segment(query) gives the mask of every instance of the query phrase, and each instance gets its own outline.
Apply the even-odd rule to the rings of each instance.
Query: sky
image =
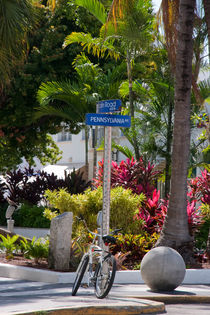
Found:
[[[152,0],[155,12],[159,9],[160,5],[162,0]]]

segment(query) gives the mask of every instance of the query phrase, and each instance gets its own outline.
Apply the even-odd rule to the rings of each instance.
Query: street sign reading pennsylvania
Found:
[[[89,125],[109,126],[114,127],[130,127],[131,125],[131,117],[127,115],[119,115],[105,114],[101,114],[89,113],[87,114],[86,115],[86,124]]]
[[[111,100],[105,100],[97,102],[98,113],[108,113],[118,111],[120,111],[121,107],[121,100],[119,99],[115,99]]]

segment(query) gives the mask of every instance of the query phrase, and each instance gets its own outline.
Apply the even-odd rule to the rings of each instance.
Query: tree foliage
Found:
[[[66,1],[60,0],[53,12],[46,7],[42,6],[36,7],[38,19],[36,28],[32,30],[28,42],[28,46],[27,57],[25,62],[13,67],[13,74],[9,88],[5,90],[0,99],[0,170],[2,171],[13,168],[21,162],[23,157],[28,161],[30,165],[34,165],[34,157],[37,156],[43,164],[46,162],[55,163],[58,158],[58,149],[48,134],[54,134],[61,130],[61,123],[62,119],[57,117],[45,117],[35,121],[33,120],[35,108],[39,106],[38,102],[36,98],[37,91],[41,83],[51,80],[65,79],[74,80],[75,74],[72,64],[72,62],[81,49],[76,46],[64,50],[62,46],[65,36],[71,31],[84,31],[88,28],[95,36],[95,22],[89,14],[84,14],[84,10],[78,9],[74,6],[70,5],[66,6]]]

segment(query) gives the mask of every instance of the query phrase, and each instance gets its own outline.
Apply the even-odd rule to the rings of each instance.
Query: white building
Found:
[[[66,166],[66,169],[72,170],[73,168],[77,169],[81,168],[85,166],[85,133],[84,128],[81,132],[76,135],[72,134],[68,132],[64,131],[52,136],[53,139],[58,147],[62,152],[62,158],[58,161],[57,166]],[[88,162],[89,166],[88,173],[89,180],[93,179],[94,171],[94,167],[93,169],[94,161],[94,152],[93,139],[94,129],[90,128],[89,132],[88,151]],[[125,145],[131,148],[131,145],[118,127],[112,127],[112,138],[116,143],[121,145]],[[116,150],[113,150],[112,155],[112,160],[118,162],[126,158],[124,155]],[[104,136],[104,127],[98,127],[98,144],[102,143]],[[103,159],[103,149],[97,151],[97,162]]]

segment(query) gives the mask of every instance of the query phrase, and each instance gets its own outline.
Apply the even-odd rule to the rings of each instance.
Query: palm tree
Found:
[[[138,136],[138,145],[143,155],[147,157],[148,160],[156,162],[157,156],[165,159],[165,196],[167,196],[169,192],[170,184],[171,149],[173,124],[174,102],[174,80],[172,75],[170,69],[167,57],[167,50],[159,46],[154,57],[154,71],[147,77],[135,80],[133,83],[133,90],[135,94],[136,104],[137,102],[136,111],[137,115],[136,122],[136,127]],[[121,84],[119,91],[120,96],[123,98],[127,96],[129,92],[128,80]],[[129,128],[126,132],[128,138],[130,133],[130,132]]]
[[[194,41],[193,75],[192,78],[192,86],[198,105],[202,105],[204,101],[201,94],[197,83],[198,75],[201,66],[202,60],[205,56],[204,52],[206,51],[205,46],[207,37],[208,39],[208,46],[210,47],[210,4],[208,0],[201,0],[196,2],[195,18],[193,39]],[[177,39],[177,25],[179,9],[179,0],[172,1],[166,0],[162,0],[159,12],[158,13],[158,18],[159,24],[163,24],[163,29],[161,26],[161,33],[164,29],[165,40],[170,62],[172,71],[175,72],[176,51]],[[210,49],[209,50],[209,61],[210,59]]]
[[[84,127],[85,115],[88,112],[95,112],[96,108],[96,102],[100,99],[104,99],[105,95],[111,98],[116,98],[120,79],[122,71],[121,66],[116,67],[111,71],[110,69],[107,74],[104,74],[102,70],[99,66],[92,63],[84,53],[76,57],[73,63],[77,73],[78,81],[77,83],[72,83],[68,81],[60,82],[48,82],[41,85],[38,92],[38,100],[41,106],[37,109],[36,118],[37,119],[44,116],[49,116],[61,117],[63,120],[69,127],[72,133],[77,133]],[[88,164],[88,127],[85,126],[86,135],[85,139],[86,143],[85,147],[86,165]]]
[[[169,205],[168,211],[160,237],[156,245],[159,246],[170,246],[180,251],[185,259],[186,261],[192,254],[192,239],[189,233],[187,214],[187,182],[188,166],[190,146],[190,121],[191,99],[192,69],[193,45],[192,35],[193,31],[194,13],[196,0],[180,0],[179,10],[178,29],[176,60],[175,91],[175,112],[173,138],[172,165],[171,187]]]
[[[99,38],[92,38],[91,34],[77,33],[72,33],[65,38],[64,47],[75,42],[80,43],[89,53],[92,49],[93,54],[103,57],[107,52],[107,55],[116,59],[120,57],[126,61],[127,67],[127,74],[129,82],[129,98],[130,112],[132,119],[132,128],[133,134],[132,145],[133,143],[136,158],[139,159],[140,155],[138,147],[137,135],[135,131],[134,107],[134,103],[132,85],[133,78],[132,76],[134,60],[139,56],[145,54],[151,42],[152,22],[152,15],[150,10],[151,6],[151,1],[149,0],[143,2],[138,0],[130,1],[130,4],[122,11],[114,11],[113,3],[107,17],[105,9],[101,2],[97,0],[76,0],[74,3],[84,7],[87,9],[103,24],[101,29]],[[117,14],[117,28],[115,20],[112,17]]]
[[[95,105],[98,98],[97,93],[94,93],[94,86],[95,82],[98,82],[100,74],[100,69],[97,65],[93,65],[87,57],[83,53],[82,55],[78,55],[74,61],[74,67],[77,73],[78,79],[78,83],[72,83],[68,81],[42,83],[38,91],[37,96],[40,106],[35,115],[35,119],[45,116],[53,116],[62,118],[72,133],[77,133],[84,127],[85,115],[88,112],[95,112]],[[85,137],[86,143],[85,147],[86,167],[88,163],[88,150],[87,146],[88,136],[88,128],[85,127],[86,136]]]

